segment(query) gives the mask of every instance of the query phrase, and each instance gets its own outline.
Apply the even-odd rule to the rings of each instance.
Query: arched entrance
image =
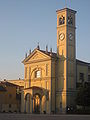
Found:
[[[37,93],[34,97],[34,113],[38,113],[36,114],[40,113],[40,101],[41,103],[40,99],[40,95],[38,94]]]
[[[36,113],[37,114],[45,112],[43,111],[49,112],[46,110],[49,110],[48,101],[49,95],[49,91],[43,88],[37,87],[38,86],[35,86],[28,88],[23,91],[25,92],[24,95],[25,95],[24,98],[25,98],[24,103],[24,112],[29,113]]]

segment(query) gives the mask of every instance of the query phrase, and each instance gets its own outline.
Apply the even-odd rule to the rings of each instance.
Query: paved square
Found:
[[[32,114],[34,115],[30,114],[0,114],[0,120],[90,120],[90,115],[36,115]]]

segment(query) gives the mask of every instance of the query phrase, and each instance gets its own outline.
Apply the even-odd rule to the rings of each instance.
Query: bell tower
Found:
[[[57,15],[57,48],[58,64],[57,80],[56,98],[56,102],[57,100],[56,107],[56,111],[59,112],[66,112],[71,109],[74,109],[75,103],[75,99],[76,83],[76,56],[75,33],[76,28],[75,25],[75,17],[76,11],[73,10],[68,8],[63,8],[65,9],[58,10],[56,11]]]

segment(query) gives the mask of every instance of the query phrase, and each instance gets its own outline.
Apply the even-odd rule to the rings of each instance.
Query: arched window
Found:
[[[39,70],[37,71],[35,71],[35,78],[40,78],[41,76],[41,71]]]

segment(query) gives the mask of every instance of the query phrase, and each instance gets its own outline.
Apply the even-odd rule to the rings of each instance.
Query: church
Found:
[[[48,114],[55,113],[59,114],[60,113],[65,113],[70,109],[74,109],[76,105],[75,99],[76,97],[76,90],[79,85],[83,82],[88,81],[90,81],[90,64],[76,59],[76,28],[75,19],[76,11],[73,10],[68,8],[64,8],[56,11],[57,17],[57,51],[58,52],[54,53],[51,48],[49,52],[47,47],[46,45],[46,50],[41,50],[39,45],[31,52],[25,58],[22,62],[24,65],[24,88],[22,92],[21,99],[21,112],[32,113],[38,113],[42,114],[43,113]]]

